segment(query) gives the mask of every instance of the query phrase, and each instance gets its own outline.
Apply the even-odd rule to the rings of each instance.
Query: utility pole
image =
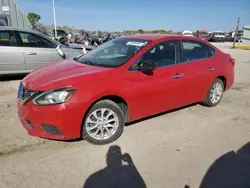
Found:
[[[238,17],[236,28],[234,38],[233,47],[235,47],[236,38],[238,34],[238,30],[240,23],[240,17]]]
[[[55,2],[56,1],[52,0],[53,4],[53,9],[54,23],[55,37],[56,39],[57,37],[57,31],[56,18],[55,6]]]

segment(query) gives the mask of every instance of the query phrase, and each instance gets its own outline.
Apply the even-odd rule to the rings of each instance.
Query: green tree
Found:
[[[31,24],[33,28],[35,28],[37,23],[41,18],[41,16],[35,13],[28,13],[28,16],[27,17]]]
[[[139,32],[141,34],[145,33],[144,32],[144,30],[140,29],[136,31]]]
[[[68,33],[70,30],[69,26],[62,26],[62,29]]]
[[[167,32],[163,29],[159,30],[160,33],[165,33]]]
[[[47,33],[47,28],[45,24],[43,24],[37,23],[36,25],[36,29],[37,29],[41,32],[45,34]]]
[[[173,32],[172,30],[169,30],[165,33],[170,34],[174,33]]]

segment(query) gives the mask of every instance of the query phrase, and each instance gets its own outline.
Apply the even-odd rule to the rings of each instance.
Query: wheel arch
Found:
[[[100,101],[105,100],[110,100],[116,103],[121,109],[124,115],[125,119],[125,123],[127,123],[129,120],[129,110],[127,102],[121,97],[117,95],[105,95],[107,96],[103,96],[97,99],[89,106],[82,119],[81,132],[82,135],[82,131],[84,123],[86,116],[91,108],[97,103]]]
[[[218,76],[217,79],[223,80],[222,81],[224,85],[224,92],[226,90],[227,86],[227,80],[225,76],[221,75],[222,76]]]

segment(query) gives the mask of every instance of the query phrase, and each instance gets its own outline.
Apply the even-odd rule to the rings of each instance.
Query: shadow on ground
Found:
[[[199,188],[250,188],[250,141],[236,152],[235,151],[231,151],[225,154],[215,161],[210,167],[204,177],[201,183]],[[193,188],[191,187],[187,185],[183,188]]]
[[[136,168],[131,157],[128,153],[122,154],[121,152],[121,148],[118,146],[111,146],[108,151],[106,157],[107,166],[103,169],[89,176],[84,185],[83,184],[83,188],[146,188],[146,185],[143,179]]]

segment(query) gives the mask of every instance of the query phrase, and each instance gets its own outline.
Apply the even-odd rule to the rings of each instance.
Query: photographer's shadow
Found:
[[[146,185],[143,179],[140,175],[135,166],[130,155],[126,153],[122,155],[120,146],[111,146],[108,151],[106,157],[107,167],[89,176],[84,185],[83,188],[138,188],[146,188]]]

